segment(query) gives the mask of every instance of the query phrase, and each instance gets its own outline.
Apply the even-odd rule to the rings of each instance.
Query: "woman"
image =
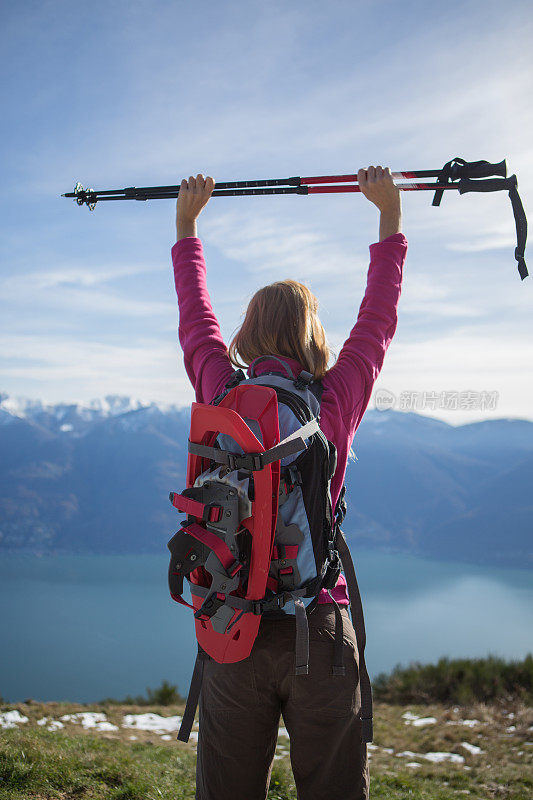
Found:
[[[342,574],[331,594],[342,608],[347,676],[331,678],[331,649],[335,626],[334,605],[324,589],[314,610],[309,616],[310,664],[308,676],[294,676],[295,617],[287,615],[281,620],[263,618],[250,657],[234,664],[218,664],[210,658],[205,662],[201,697],[197,773],[197,800],[262,800],[266,799],[281,713],[290,736],[291,762],[299,800],[367,800],[369,791],[369,774],[366,744],[361,741],[360,696],[357,643],[349,612],[345,581]],[[307,287],[294,281],[281,281],[259,290],[250,303],[242,326],[227,349],[209,299],[201,240],[197,236],[197,218],[214,190],[214,180],[201,174],[182,181],[177,202],[177,243],[171,248],[179,307],[179,339],[184,352],[185,368],[195,389],[197,402],[209,403],[221,391],[239,364],[249,365],[258,355],[274,355],[287,363],[296,376],[304,368],[323,383],[320,428],[337,449],[337,468],[330,487],[334,508],[343,483],[349,447],[363,415],[395,329],[407,243],[401,231],[401,200],[388,168],[372,167],[358,171],[360,191],[380,210],[379,242],[371,245],[366,292],[356,322],[333,367],[327,370],[329,354],[324,331],[317,314],[318,303]],[[280,367],[279,363],[264,360],[257,365],[257,375]]]

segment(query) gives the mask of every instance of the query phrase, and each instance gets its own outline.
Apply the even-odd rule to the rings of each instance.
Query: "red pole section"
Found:
[[[321,193],[332,193],[355,192],[361,192],[359,185],[349,185],[339,186],[308,186],[308,194]],[[450,184],[448,185],[432,184],[408,183],[406,184],[396,184],[397,188],[403,191],[429,190],[444,189],[458,189],[459,185]]]
[[[357,182],[358,178],[357,174],[349,174],[347,175],[319,176],[313,177],[305,177],[300,179],[301,185],[333,183],[352,182]],[[410,179],[418,177],[416,173],[412,172],[392,172],[391,175],[394,179],[402,179],[400,178]]]

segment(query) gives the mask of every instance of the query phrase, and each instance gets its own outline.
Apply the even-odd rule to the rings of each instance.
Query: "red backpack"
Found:
[[[365,634],[361,603],[351,557],[340,528],[345,513],[344,488],[333,514],[329,486],[336,467],[336,449],[321,432],[318,421],[322,386],[306,371],[294,378],[286,363],[279,361],[287,375],[272,372],[256,377],[253,369],[260,359],[252,364],[248,381],[241,369],[236,371],[223,392],[209,404],[192,403],[186,490],[169,495],[174,507],[188,516],[170,542],[169,586],[172,599],[193,609],[199,650],[178,739],[188,741],[200,693],[204,660],[208,657],[225,664],[248,658],[258,632],[261,616],[276,617],[292,614],[296,616],[296,675],[308,675],[309,650],[307,616],[315,608],[320,590],[334,588],[342,567],[346,575],[358,645],[362,703],[362,740],[372,741],[372,694],[364,660]],[[332,674],[344,675],[342,619],[339,606],[332,598],[337,616]],[[190,583],[192,605],[182,597],[184,576]]]

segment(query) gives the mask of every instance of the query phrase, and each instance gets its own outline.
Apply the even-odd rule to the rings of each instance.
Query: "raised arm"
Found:
[[[199,174],[196,179],[191,176],[188,182],[184,179],[181,184],[177,202],[176,223],[177,241],[171,250],[179,309],[179,338],[184,354],[185,368],[195,390],[197,402],[210,402],[222,385],[229,380],[233,371],[222,336],[218,321],[213,311],[207,287],[205,262],[202,244],[197,235],[197,219],[203,207],[207,204],[214,187],[213,178]]]
[[[362,192],[380,211],[379,242],[370,246],[370,264],[368,272],[366,292],[360,307],[357,320],[334,365],[324,378],[324,388],[333,389],[329,396],[335,399],[336,408],[331,411],[342,419],[345,428],[352,436],[360,422],[369,402],[373,386],[381,370],[385,354],[395,332],[397,323],[397,308],[401,291],[402,275],[407,249],[407,241],[401,232],[401,207],[400,192],[394,184],[389,169],[369,167],[368,170],[358,170],[358,180]]]

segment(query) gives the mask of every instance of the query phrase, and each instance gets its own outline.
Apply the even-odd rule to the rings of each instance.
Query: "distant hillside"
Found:
[[[37,401],[19,400],[0,394],[0,549],[27,549],[39,553],[137,553],[162,551],[180,519],[168,502],[168,492],[184,486],[189,410],[172,406],[144,405],[122,397],[109,397],[85,407],[73,404],[43,405]],[[501,419],[454,427],[413,413],[368,411],[352,445],[358,460],[349,462],[347,473],[349,513],[344,527],[353,546],[499,565],[532,565],[533,501],[533,422]]]

